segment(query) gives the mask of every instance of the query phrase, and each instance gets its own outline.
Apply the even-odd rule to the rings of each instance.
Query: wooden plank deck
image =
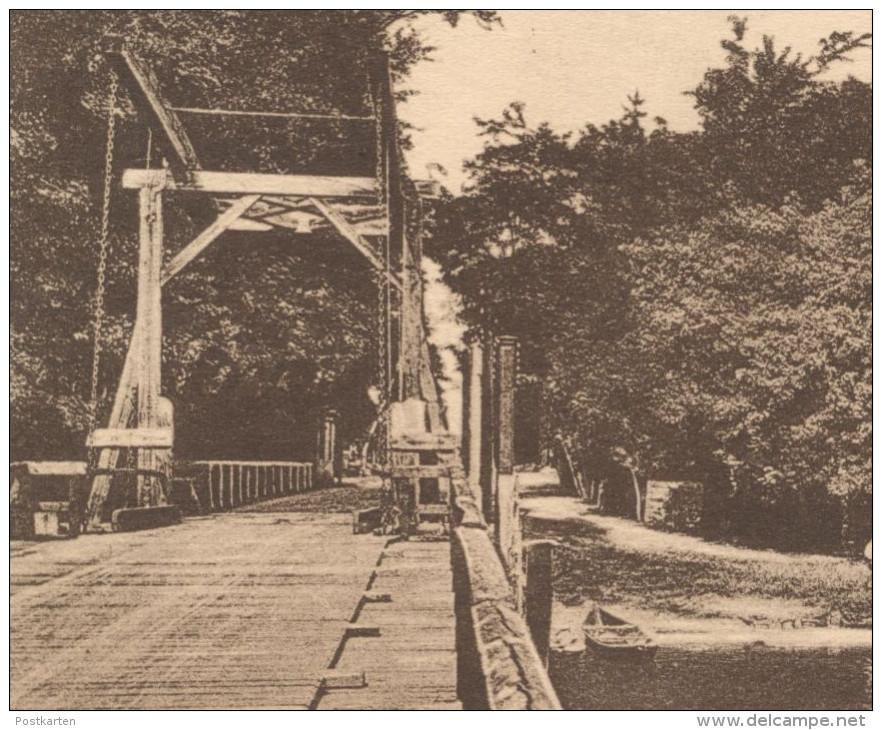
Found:
[[[136,533],[84,536],[68,542],[11,543],[11,709],[306,709],[316,704],[322,682],[390,538],[352,534],[349,516],[288,513],[238,514],[192,519],[178,526]],[[358,620],[383,622],[382,616],[368,618],[368,606]],[[344,653],[347,662],[356,640],[347,640]],[[423,595],[422,580],[406,589]],[[385,590],[383,577],[374,580],[373,590]],[[387,586],[401,592],[403,583],[390,579]],[[437,567],[431,559],[425,566],[431,570]],[[424,558],[414,555],[409,565]]]
[[[364,604],[352,626],[379,628],[379,636],[349,638],[344,645],[335,668],[342,672],[365,672],[366,686],[362,688],[336,689],[322,693],[317,708],[321,710],[458,710],[462,707],[456,698],[456,663],[450,543],[445,540],[422,541],[417,538],[390,544],[382,551],[370,591],[389,600]]]

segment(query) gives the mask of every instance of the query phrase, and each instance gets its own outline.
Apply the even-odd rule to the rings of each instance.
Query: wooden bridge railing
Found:
[[[533,546],[523,544],[514,465],[514,397],[516,369],[516,341],[508,336],[488,343],[493,350],[491,358],[478,344],[471,347],[465,387],[463,453],[467,458],[467,469],[451,470],[451,550],[455,603],[458,674],[458,694],[466,710],[558,710],[562,708],[546,671],[551,607],[551,553],[547,545]]]
[[[184,479],[201,511],[205,512],[222,510],[277,497],[304,492],[314,488],[313,464],[300,462],[250,461],[195,461],[177,467],[176,475]]]
[[[480,497],[473,492],[463,474],[452,474],[451,505],[451,555],[455,601],[458,695],[466,710],[561,710],[561,706],[522,612],[517,595],[488,530],[480,508]]]

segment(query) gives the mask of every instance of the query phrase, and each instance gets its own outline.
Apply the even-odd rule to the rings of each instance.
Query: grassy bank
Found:
[[[698,619],[733,619],[750,626],[765,627],[836,626],[840,624],[868,620],[871,615],[871,570],[866,563],[844,558],[749,549],[678,534],[660,532],[624,519],[599,515],[572,498],[544,497],[526,500],[528,536],[554,537],[562,544],[555,554],[554,588],[556,600],[566,608],[593,602]]]

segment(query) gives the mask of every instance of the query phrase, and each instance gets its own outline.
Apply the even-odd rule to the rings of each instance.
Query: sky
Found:
[[[818,51],[818,40],[835,31],[871,32],[872,11],[736,11],[718,10],[682,11],[500,10],[504,26],[487,31],[468,18],[453,28],[436,19],[422,19],[417,26],[428,42],[436,48],[433,61],[416,66],[407,85],[419,93],[398,109],[400,118],[416,127],[408,162],[413,178],[439,178],[451,192],[458,193],[466,179],[461,164],[482,149],[474,118],[498,118],[511,101],[524,101],[528,125],[546,122],[559,131],[576,131],[588,123],[601,124],[620,116],[628,95],[640,90],[649,117],[663,116],[672,130],[683,131],[697,128],[699,120],[691,99],[683,93],[697,85],[707,68],[723,66],[726,55],[719,42],[730,35],[729,15],[748,16],[746,43],[750,49],[761,44],[763,34],[774,36],[780,49],[787,45],[807,57]],[[424,267],[427,280],[425,303],[433,344],[447,348],[460,346],[464,329],[456,318],[457,300],[442,281],[439,266],[427,261]],[[452,351],[442,352],[445,371],[452,380],[445,393],[451,429],[459,431],[461,405],[459,376]],[[833,81],[852,74],[863,80],[871,80],[871,52],[867,50],[854,53],[854,62],[840,64],[827,76]],[[444,178],[430,168],[439,164],[448,172]]]
[[[744,41],[751,47],[761,44],[763,34],[774,36],[780,48],[787,45],[807,57],[818,50],[818,40],[835,30],[869,32],[873,23],[870,10],[793,10],[771,11],[703,10],[664,11],[560,10],[499,10],[504,26],[487,31],[468,18],[452,29],[439,19],[422,19],[416,26],[436,49],[433,61],[417,65],[407,85],[420,93],[399,108],[399,117],[421,129],[413,134],[414,148],[407,157],[414,177],[426,177],[428,164],[438,163],[448,170],[447,186],[456,193],[463,181],[462,162],[482,149],[473,118],[497,118],[511,101],[525,101],[527,122],[532,125],[547,121],[557,130],[576,130],[588,123],[600,124],[620,116],[628,95],[639,89],[650,117],[663,116],[674,131],[694,129],[699,123],[691,98],[682,93],[695,87],[708,67],[721,67],[726,57],[719,40],[730,36],[729,15],[748,16],[748,30]],[[868,81],[871,76],[871,51],[863,50],[854,54],[854,62],[840,64],[828,76],[834,80],[851,74]]]

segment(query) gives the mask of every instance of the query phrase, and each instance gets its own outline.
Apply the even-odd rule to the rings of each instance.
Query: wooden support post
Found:
[[[467,406],[464,415],[463,431],[468,434],[468,442],[462,453],[467,454],[467,470],[468,482],[474,493],[478,493],[481,488],[481,462],[483,434],[483,419],[482,415],[483,397],[482,389],[484,377],[483,372],[484,358],[482,345],[476,341],[471,344],[468,354],[468,381],[463,383],[463,389],[467,396]]]
[[[137,414],[137,380],[139,376],[144,327],[142,321],[136,317],[135,327],[132,332],[128,350],[108,421],[108,429],[125,429]],[[163,271],[160,284],[164,285],[188,264],[215,239],[256,202],[259,196],[252,195],[244,197],[235,203],[192,242],[178,253]],[[99,475],[93,481],[89,507],[90,525],[97,527],[103,519],[103,506],[110,491],[111,479],[109,475]],[[104,448],[99,450],[98,465],[99,470],[109,470],[116,466],[120,453],[119,449]],[[165,175],[151,180],[161,186],[168,179]],[[141,188],[141,193],[158,188],[148,186]]]
[[[469,348],[462,359],[460,371],[461,377],[461,410],[460,433],[460,450],[462,467],[467,477],[470,471],[470,445],[471,441],[470,424],[470,418],[472,413],[470,383],[473,369],[471,348]]]
[[[336,444],[337,412],[332,409],[328,409],[323,416],[319,431],[318,450],[315,467],[316,471],[316,478],[318,486],[332,486],[336,478]]]
[[[423,400],[427,401],[427,409],[430,431],[434,433],[442,432],[448,429],[446,418],[442,412],[438,386],[432,371],[430,353],[424,329],[421,333],[421,356],[419,361],[420,375],[420,388]]]
[[[162,209],[161,188],[146,187],[139,192],[140,216],[140,247],[138,275],[138,293],[136,319],[140,326],[139,355],[136,365],[137,407],[137,426],[141,428],[156,428],[160,427],[159,408],[161,376],[162,320],[161,305],[162,225]],[[138,506],[154,506],[160,504],[163,498],[160,481],[155,476],[139,475],[137,480]],[[158,470],[161,464],[155,449],[138,449],[138,468],[146,470]]]
[[[495,453],[497,469],[500,474],[511,474],[514,470],[514,405],[515,401],[517,340],[513,337],[506,336],[497,338],[496,364],[497,368],[496,386],[497,396],[496,436]]]
[[[420,267],[421,255],[421,246],[419,238],[409,236],[406,228],[400,233],[400,276],[402,287],[400,298],[399,345],[398,370],[401,398],[405,400],[412,397],[423,398],[420,360],[423,356],[422,345],[422,281]]]
[[[492,339],[490,338],[482,349],[481,386],[480,411],[481,415],[480,430],[481,434],[479,474],[481,505],[485,520],[488,524],[495,523],[496,517],[495,499],[496,495],[496,467],[494,455],[494,448],[496,440],[495,432],[496,428],[494,366],[493,358],[494,350]]]
[[[499,337],[496,342],[495,373],[495,428],[494,451],[497,474],[496,478],[495,513],[498,547],[515,594],[516,603],[519,609],[523,606],[522,531],[518,499],[517,477],[514,473],[514,402],[516,375],[516,339],[512,337]]]
[[[494,473],[491,481],[494,492],[493,504],[494,516],[493,521],[498,524],[501,508],[499,491],[501,487],[500,476],[514,474],[514,405],[516,374],[516,338],[506,336],[497,338],[495,345],[496,350],[492,375],[493,403],[492,431],[493,435],[493,462]]]
[[[208,472],[208,486],[209,506],[211,511],[215,511],[217,504],[214,495],[214,465],[209,463]]]
[[[546,541],[536,541],[526,545],[524,551],[525,582],[524,593],[524,615],[535,646],[543,662],[547,665],[549,649],[553,598],[552,573],[553,567],[553,543]]]

